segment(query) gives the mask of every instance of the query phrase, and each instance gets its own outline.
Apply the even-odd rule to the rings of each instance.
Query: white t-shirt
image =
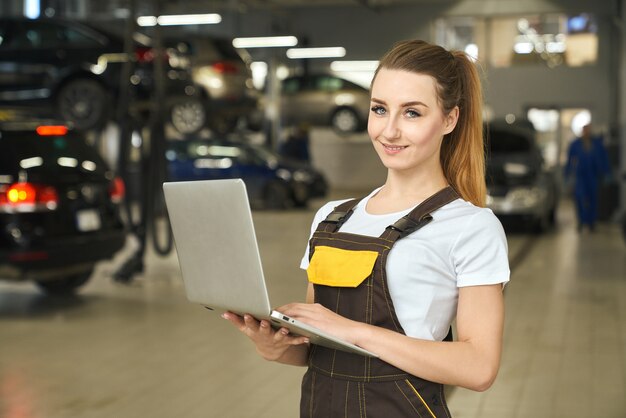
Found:
[[[461,198],[456,200],[431,213],[433,220],[421,229],[397,241],[388,255],[386,270],[389,289],[399,321],[408,336],[430,340],[443,340],[449,331],[449,327],[456,314],[459,287],[505,283],[509,281],[508,251],[506,238],[502,225],[490,209],[477,207]],[[365,208],[369,199],[380,189],[376,189],[356,206],[349,220],[339,230],[344,232],[377,237],[390,225],[411,211],[411,209],[385,215],[373,215],[366,212]],[[335,207],[346,200],[331,201],[319,209],[312,224],[311,234]],[[308,245],[299,267],[306,270],[309,263],[309,250]]]

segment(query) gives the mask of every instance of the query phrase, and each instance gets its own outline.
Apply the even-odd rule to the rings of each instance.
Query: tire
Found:
[[[109,100],[108,93],[100,83],[91,79],[75,79],[62,86],[57,95],[57,112],[62,119],[71,123],[76,130],[83,130],[97,129],[104,126],[108,116]]]
[[[58,296],[70,295],[75,293],[77,289],[87,283],[91,276],[93,269],[91,269],[85,272],[77,273],[55,280],[35,281],[38,287],[47,294]]]
[[[287,185],[277,180],[276,181],[272,181],[266,186],[264,194],[264,208],[272,210],[281,210],[290,208],[293,204]]]
[[[172,106],[170,114],[170,120],[174,128],[180,133],[184,135],[190,135],[199,132],[205,125],[207,119],[206,110],[202,102],[195,100],[189,100],[176,103]]]
[[[358,131],[361,123],[359,118],[357,114],[353,109],[349,108],[340,108],[334,112],[331,118],[331,125],[337,132],[342,133],[350,133]]]

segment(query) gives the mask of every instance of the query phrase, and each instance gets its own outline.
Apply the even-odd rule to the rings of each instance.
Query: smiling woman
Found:
[[[457,385],[481,392],[492,385],[499,367],[504,313],[502,287],[509,279],[506,239],[501,224],[489,209],[485,208],[484,160],[481,111],[481,89],[476,68],[464,52],[452,51],[421,41],[406,41],[396,44],[381,60],[372,84],[368,132],[375,150],[387,171],[386,183],[363,198],[329,202],[318,211],[311,227],[311,238],[301,262],[309,277],[307,303],[291,303],[277,310],[378,355],[372,358],[311,344],[306,338],[291,334],[285,329],[273,330],[267,321],[258,321],[250,315],[239,316],[229,312],[223,315],[252,340],[264,359],[308,367],[302,383],[301,417],[361,417],[365,410],[370,417],[450,416],[443,393],[443,384]],[[454,342],[449,327],[455,319],[458,333]]]

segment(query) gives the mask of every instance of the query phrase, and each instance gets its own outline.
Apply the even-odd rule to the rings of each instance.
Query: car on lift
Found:
[[[168,49],[175,50],[188,66],[193,81],[200,91],[200,95],[205,106],[208,119],[207,126],[213,130],[221,132],[230,132],[239,126],[250,128],[253,123],[259,124],[257,112],[260,93],[254,88],[251,67],[252,57],[243,49],[238,49],[233,46],[231,39],[205,35],[199,36],[188,35],[184,39],[178,38],[166,37],[164,43]]]
[[[126,230],[121,218],[119,206],[125,190],[123,181],[111,171],[94,146],[89,145],[85,135],[61,125],[35,125],[31,123],[15,123],[0,125],[0,234],[0,280],[35,282],[44,291],[51,294],[70,294],[90,279],[96,263],[110,258],[125,245]]]
[[[125,53],[123,38],[89,23],[57,18],[34,19],[2,17],[0,21],[0,107],[35,110],[42,116],[56,118],[70,122],[75,129],[86,130],[102,127],[111,115],[123,82],[130,83],[133,107],[128,110],[141,116],[150,112],[153,106],[152,93],[155,88],[155,50],[149,37],[136,33],[134,39],[134,51],[130,56]],[[199,93],[188,71],[172,50],[165,50],[165,71],[166,109],[175,128],[185,134],[197,132],[204,126],[206,118],[205,110],[200,102]],[[134,61],[134,71],[128,80],[122,80],[123,65],[130,60]]]
[[[536,132],[532,126],[526,123],[509,124],[503,121],[495,121],[485,126],[487,149],[487,168],[486,172],[487,192],[487,205],[501,220],[531,227],[535,232],[544,232],[554,224],[560,194],[559,177],[555,169],[546,168],[542,154],[536,140]]]
[[[340,134],[345,134],[362,131],[366,128],[370,105],[370,94],[369,90],[348,80],[329,74],[311,74],[285,78],[281,84],[280,109],[283,122],[286,126],[295,126],[303,124],[321,126],[330,126]]]
[[[232,134],[208,139],[172,140],[168,142],[166,154],[168,181],[185,181],[236,178],[242,178],[246,185],[253,208],[284,209],[296,206],[303,207],[307,205],[310,199],[326,196],[328,186],[324,176],[308,164],[302,162],[285,159],[264,145],[256,144],[237,134]]]

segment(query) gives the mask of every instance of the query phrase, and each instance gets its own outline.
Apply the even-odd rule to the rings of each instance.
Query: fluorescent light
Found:
[[[186,15],[163,15],[158,17],[157,20],[158,24],[162,26],[179,25],[213,24],[221,23],[221,16],[218,14],[188,14]]]
[[[235,48],[249,48],[272,47],[288,47],[297,45],[298,39],[294,36],[275,36],[271,37],[257,37],[239,38],[235,38],[232,43]]]
[[[40,14],[40,0],[25,0],[24,3],[24,14],[27,18],[31,19],[35,19],[39,18]]]
[[[353,71],[364,71],[366,72],[371,71],[375,71],[378,66],[379,61],[375,60],[364,60],[362,61],[333,61],[330,66],[331,70],[339,72],[346,71],[352,72]]]
[[[291,48],[287,50],[286,54],[288,58],[293,59],[316,58],[321,58],[344,57],[346,53],[345,48],[341,47],[319,47],[317,48]]]
[[[140,26],[145,27],[156,26],[157,24],[157,17],[155,16],[141,16],[137,18],[137,24]]]
[[[157,17],[155,16],[142,16],[137,19],[138,26],[156,26],[157,24],[162,26],[183,25],[214,24],[220,23],[222,19],[219,14],[189,14],[185,15],[162,15]]]

